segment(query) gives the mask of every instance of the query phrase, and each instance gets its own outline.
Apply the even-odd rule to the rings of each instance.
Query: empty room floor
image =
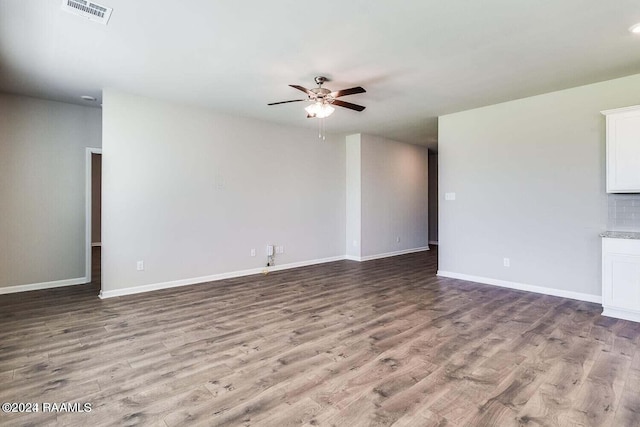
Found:
[[[0,413],[0,425],[54,425],[353,426],[574,426],[640,426],[640,324],[600,317],[600,305],[436,277],[437,252],[433,251],[359,263],[347,261],[104,300],[97,299],[99,284],[0,296],[0,402],[91,403],[90,413]]]

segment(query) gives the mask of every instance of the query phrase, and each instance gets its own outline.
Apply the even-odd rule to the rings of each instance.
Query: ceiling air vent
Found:
[[[65,11],[75,14],[95,22],[98,22],[106,25],[111,15],[112,9],[108,7],[84,0],[62,0],[62,4],[61,8]]]

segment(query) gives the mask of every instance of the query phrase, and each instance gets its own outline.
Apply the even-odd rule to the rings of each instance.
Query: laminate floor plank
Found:
[[[601,352],[596,361],[591,368],[585,380],[577,394],[575,401],[564,418],[576,424],[590,426],[611,425],[621,397],[631,361],[625,357],[608,352]]]
[[[17,294],[0,295],[0,400],[4,402],[91,402],[91,413],[0,414],[0,425],[121,426],[357,426],[633,426],[640,425],[640,324],[600,316],[600,305],[437,277],[437,248],[431,251],[359,263],[344,261],[104,300],[99,300],[99,268],[92,284]]]
[[[629,369],[625,383],[624,390],[621,396],[615,415],[613,425],[627,426],[640,426],[640,351],[637,351]]]
[[[576,404],[577,394],[586,379],[587,371],[584,370],[582,365],[573,362],[561,361],[544,370],[542,376],[540,370],[536,371],[528,395],[520,395],[518,400],[510,399],[509,406],[518,409],[518,420],[524,424],[556,426],[564,425],[561,418],[567,415],[572,406]]]

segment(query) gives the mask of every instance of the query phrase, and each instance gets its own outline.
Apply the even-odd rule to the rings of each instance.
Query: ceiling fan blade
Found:
[[[288,85],[291,87],[301,91],[307,94],[308,95],[312,95],[313,93],[309,90],[301,86],[297,85]]]
[[[331,105],[335,105],[350,109],[357,111],[363,111],[366,107],[351,103],[338,100],[334,100]]]
[[[277,102],[267,104],[268,106],[281,104],[294,102],[307,101],[307,99],[299,99],[297,100],[293,100]]]
[[[359,86],[347,89],[336,91],[331,93],[330,95],[334,98],[355,94],[361,93],[365,93],[366,91],[365,89]]]

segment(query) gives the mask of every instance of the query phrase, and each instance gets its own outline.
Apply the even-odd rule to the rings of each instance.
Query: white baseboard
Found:
[[[430,245],[438,245],[438,241],[432,240],[434,241],[430,241],[428,242],[429,244]]]
[[[94,247],[101,247],[101,242],[97,242],[95,243],[91,243],[91,246]]]
[[[402,255],[419,252],[426,251],[430,250],[428,246],[424,247],[413,248],[397,251],[385,253],[363,256],[357,257],[359,256],[345,256],[345,259],[361,262],[366,261],[385,258]]]
[[[0,294],[6,294],[39,290],[55,288],[76,285],[86,284],[87,282],[83,276],[79,278],[69,279],[54,281],[30,284],[20,285],[5,287],[0,287]]]
[[[256,268],[238,271],[184,279],[153,284],[132,287],[112,290],[101,290],[99,297],[103,299],[153,291],[158,290],[178,287],[204,283],[208,282],[259,274],[266,272],[272,272],[302,267],[331,262],[344,260],[345,256],[332,257],[291,263],[267,267]]]
[[[525,284],[501,280],[470,275],[438,270],[437,276],[462,280],[512,289],[525,291],[554,296],[595,303],[602,303],[601,296],[570,291]]]
[[[605,316],[610,317],[632,321],[636,322],[640,322],[640,313],[636,311],[633,311],[617,308],[608,307],[604,306],[602,315]]]

